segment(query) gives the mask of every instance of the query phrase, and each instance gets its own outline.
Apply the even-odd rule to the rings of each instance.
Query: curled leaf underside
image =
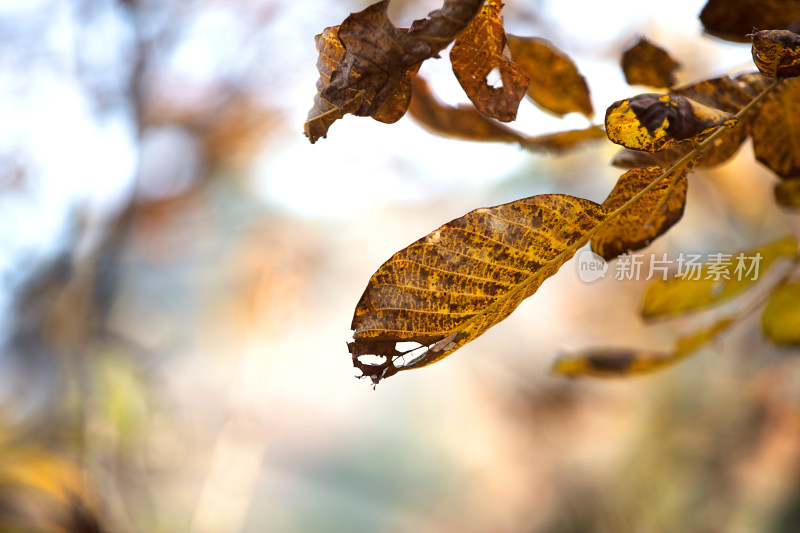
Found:
[[[536,196],[490,208],[478,209],[448,223],[394,255],[373,275],[356,308],[352,324],[354,341],[348,344],[354,365],[375,382],[403,370],[425,366],[444,358],[510,315],[523,300],[535,293],[543,281],[554,274],[574,253],[581,240],[606,217],[607,211],[603,206],[587,200],[564,195],[553,194]],[[422,346],[409,353],[404,353],[396,347],[398,342],[415,342]],[[383,361],[373,365],[362,356],[379,356]]]
[[[304,127],[306,135],[312,143],[325,136],[331,124],[345,114],[371,117],[382,122],[391,123],[402,117],[408,107],[411,95],[410,78],[415,75],[423,61],[436,55],[461,32],[481,8],[484,0],[445,0],[443,7],[429,14],[428,18],[415,21],[408,30],[399,29],[392,24],[387,14],[388,0],[383,0],[347,17],[340,26],[330,27],[316,37],[317,48],[320,54],[317,65],[320,74],[313,106]]]

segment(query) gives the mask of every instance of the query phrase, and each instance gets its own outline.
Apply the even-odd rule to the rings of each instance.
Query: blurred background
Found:
[[[394,252],[471,209],[557,191],[603,201],[621,172],[607,164],[617,149],[604,140],[559,157],[529,153],[511,145],[469,143],[432,136],[406,117],[392,126],[349,115],[313,146],[301,134],[317,80],[314,35],[370,4],[360,0],[1,0],[0,16],[0,530],[11,532],[634,532],[795,532],[800,522],[800,364],[795,353],[768,347],[754,317],[693,359],[658,375],[618,381],[569,380],[548,374],[554,358],[562,352],[594,346],[633,346],[662,349],[716,315],[644,325],[637,312],[644,282],[581,283],[571,261],[508,319],[453,356],[424,370],[403,373],[377,386],[356,378],[346,346],[353,310],[371,274]],[[656,9],[639,1],[508,0],[505,15],[508,32],[548,38],[575,60],[591,89],[598,124],[610,102],[644,91],[626,86],[618,63],[621,52],[643,34],[681,61],[681,83],[751,69],[750,49],[704,36],[697,17],[703,1],[676,0]],[[749,143],[727,165],[692,175],[685,219],[652,247],[652,251],[735,251],[798,231],[798,221],[773,207],[771,174],[753,161]],[[530,135],[586,127],[585,116],[552,117],[524,101],[516,127]],[[445,59],[427,61],[421,71],[446,103],[467,102]],[[442,5],[437,0],[391,0],[391,18],[400,27]]]

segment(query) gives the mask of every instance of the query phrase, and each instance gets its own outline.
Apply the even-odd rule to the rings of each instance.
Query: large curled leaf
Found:
[[[572,112],[579,112],[591,118],[593,112],[588,85],[571,59],[547,40],[533,37],[522,37],[507,34],[507,42],[514,62],[521,67],[530,79],[527,95],[541,107],[557,115],[562,115]]]
[[[782,178],[789,178],[800,177],[800,79],[793,78],[785,81],[764,100],[752,125],[753,148],[756,159]]]
[[[325,136],[331,124],[345,114],[351,113],[360,116],[369,116],[382,122],[391,123],[402,117],[408,106],[411,95],[410,79],[418,70],[423,61],[434,56],[451,42],[466,26],[480,9],[484,0],[445,0],[442,8],[429,14],[429,18],[415,21],[408,31],[399,29],[392,24],[387,15],[388,0],[383,0],[347,17],[340,26],[328,28],[315,39],[320,54],[317,65],[320,75],[313,107],[310,111],[305,126],[305,134],[312,143]]]
[[[634,376],[651,373],[673,365],[692,355],[710,342],[734,323],[734,319],[726,318],[715,323],[711,326],[679,339],[671,352],[665,352],[622,348],[610,349],[593,349],[560,357],[555,363],[552,370],[553,373],[571,377],[621,377]]]
[[[412,81],[413,93],[409,111],[411,117],[433,133],[455,138],[474,141],[491,141],[516,143],[529,150],[561,153],[589,141],[605,138],[605,131],[596,125],[583,129],[566,131],[531,137],[527,137],[514,130],[487,118],[470,105],[449,106],[439,101],[433,94],[428,85],[421,77],[417,76]]]
[[[674,171],[645,194],[599,231],[591,240],[592,250],[606,260],[610,260],[626,252],[638,250],[647,246],[656,238],[663,234],[682,217],[686,201],[687,181],[686,176],[691,167],[687,164]],[[627,202],[663,173],[662,167],[646,167],[648,168],[633,169],[623,174],[603,204],[611,212]]]
[[[800,345],[800,283],[795,282],[779,286],[770,297],[761,318],[762,329],[769,339],[776,344],[787,345]]]
[[[698,264],[697,271],[685,265],[680,277],[677,272],[666,280],[655,278],[650,284],[644,294],[641,313],[645,317],[650,318],[681,313],[703,309],[723,302],[739,294],[758,282],[779,258],[792,257],[797,253],[797,241],[792,237],[786,237],[753,249],[728,254],[724,257],[718,256],[719,261]],[[749,271],[755,260],[758,269],[757,276],[755,270]],[[726,273],[720,277],[714,273],[722,269]]]
[[[752,33],[754,28],[788,29],[789,25],[800,18],[800,3],[796,0],[709,0],[701,12],[700,18],[707,32],[722,38],[739,42],[746,42],[748,34]]]
[[[356,308],[352,324],[354,341],[348,344],[355,366],[375,382],[403,370],[425,366],[444,358],[510,315],[523,300],[535,293],[543,281],[554,274],[573,254],[587,234],[605,218],[606,209],[590,201],[565,195],[552,194],[535,196],[490,208],[478,209],[448,223],[392,256],[372,277]],[[397,342],[414,342],[423,345],[405,357]],[[366,355],[378,356],[384,360],[379,364],[371,364]]]
[[[751,91],[747,79],[734,80],[726,76],[705,80],[671,90],[670,94],[686,97],[705,105],[733,114],[737,113],[764,88],[760,86],[761,80],[767,80],[760,76],[755,81],[759,86]],[[750,111],[732,127],[725,130],[705,148],[698,163],[699,167],[711,167],[721,164],[734,155],[749,134],[754,111]],[[656,165],[665,167],[687,154],[691,149],[687,142],[655,153],[645,152],[625,149],[618,154],[611,163],[622,168],[633,168]]]
[[[774,194],[776,202],[779,206],[794,209],[800,209],[800,179],[794,179],[784,180],[776,184],[774,190]]]
[[[674,71],[680,66],[665,50],[651,43],[643,36],[636,44],[624,52],[621,59],[621,64],[627,83],[631,85],[645,85],[655,87],[670,87],[675,84]]]
[[[450,53],[451,64],[455,75],[464,90],[477,109],[482,113],[503,122],[514,121],[518,107],[527,90],[529,81],[522,69],[513,63],[506,42],[501,9],[502,3],[495,0],[488,0],[477,15],[455,41]],[[496,88],[489,84],[487,77],[495,68],[499,71],[503,85]]]
[[[606,111],[605,124],[608,138],[615,143],[630,149],[654,152],[668,148],[688,140],[700,141],[720,126],[733,126],[737,120],[730,113],[709,107],[682,96],[651,94],[641,94],[631,98],[615,102]]]
[[[752,55],[755,63],[759,70],[764,76],[788,78],[800,75],[800,35],[786,30],[766,30],[756,32],[751,35],[752,41]]]

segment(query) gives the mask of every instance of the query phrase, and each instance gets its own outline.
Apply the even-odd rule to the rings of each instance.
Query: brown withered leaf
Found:
[[[622,254],[644,248],[674,225],[682,217],[686,201],[687,183],[686,176],[692,164],[685,164],[680,168],[675,170],[604,227],[598,231],[591,241],[592,250],[606,260],[610,260]],[[622,175],[603,204],[610,212],[623,205],[663,173],[662,167],[648,167],[631,170]]]
[[[729,40],[740,42],[748,42],[747,36],[756,28],[787,29],[792,23],[800,18],[800,3],[795,0],[709,0],[701,12],[700,19],[707,33]]]
[[[799,178],[783,180],[774,186],[774,194],[776,202],[779,206],[796,209],[800,209],[800,180]]]
[[[527,94],[536,103],[543,108],[559,116],[572,112],[580,112],[591,119],[593,112],[589,89],[586,81],[570,58],[547,40],[533,37],[521,37],[508,34],[507,41],[513,61],[520,66],[530,79]]]
[[[461,139],[477,141],[522,142],[524,137],[513,130],[487,118],[470,105],[461,105],[454,107],[445,104],[438,100],[432,92],[428,84],[419,76],[412,79],[412,97],[409,109],[410,116],[432,132],[447,136]]]
[[[725,318],[704,329],[679,339],[671,351],[667,352],[619,348],[592,349],[582,352],[562,356],[554,362],[553,373],[569,377],[622,377],[642,375],[658,371],[673,365],[692,355],[730,327],[736,321],[731,318]]]
[[[752,124],[753,149],[756,159],[784,179],[800,177],[800,79],[792,78],[786,80],[775,90],[765,98]]]
[[[570,130],[530,137],[525,137],[520,145],[528,150],[543,151],[558,153],[562,153],[581,145],[586,142],[605,138],[605,131],[600,126],[590,126],[583,129]]]
[[[781,345],[800,345],[800,283],[796,282],[779,286],[770,297],[761,318],[762,330],[773,343]]]
[[[306,135],[312,143],[325,136],[331,124],[346,114],[371,117],[382,122],[391,123],[402,117],[408,106],[411,95],[410,79],[418,70],[422,61],[435,56],[461,32],[480,9],[484,0],[445,0],[443,7],[429,14],[428,19],[416,20],[408,31],[394,27],[387,15],[388,0],[383,0],[372,5],[360,12],[349,15],[340,26],[330,27],[315,38],[319,54],[317,66],[320,73],[313,107],[310,111],[304,127]]]
[[[747,72],[737,75],[734,80],[741,90],[748,94],[751,99],[754,98],[770,85],[773,80],[764,76],[760,72],[755,71],[751,72]]]
[[[761,73],[765,76],[786,78],[800,75],[800,35],[787,30],[763,30],[749,35],[752,39],[752,55],[755,63]]]
[[[558,194],[546,194],[523,199],[494,207],[478,209],[448,223],[392,256],[372,277],[356,308],[352,324],[354,342],[348,343],[354,365],[375,383],[402,370],[423,367],[444,358],[509,316],[524,299],[534,294],[544,280],[556,273],[606,215],[605,207],[587,200]],[[414,342],[422,345],[406,355],[396,346],[398,342]],[[380,364],[370,364],[367,355],[384,359]]]
[[[433,133],[455,138],[474,141],[489,141],[517,143],[528,150],[561,153],[592,140],[605,138],[605,131],[596,125],[584,129],[564,131],[540,136],[528,137],[481,114],[472,105],[461,105],[454,107],[444,104],[434,96],[427,83],[418,76],[412,79],[412,99],[408,110],[411,117]]]
[[[621,64],[627,83],[631,85],[645,85],[655,87],[671,87],[676,83],[674,73],[680,64],[672,58],[667,51],[653,44],[642,36],[637,43],[622,54]]]
[[[725,257],[718,256],[722,261],[709,261],[697,264],[697,268],[685,266],[683,272],[676,273],[667,279],[654,279],[648,286],[643,297],[641,315],[646,318],[652,318],[678,314],[705,309],[729,300],[755,285],[779,259],[797,255],[797,241],[792,237],[786,237],[752,249],[734,252]]]
[[[732,127],[737,121],[733,115],[724,111],[709,107],[685,97],[676,95],[641,94],[631,98],[615,102],[606,110],[605,125],[608,138],[615,143],[631,149],[653,152],[668,148],[688,140],[700,141],[709,135],[719,126]]]
[[[687,143],[682,143],[667,149],[656,152],[648,152],[623,148],[612,159],[611,164],[619,168],[630,169],[640,168],[652,166],[659,166],[663,168],[667,168],[671,165],[690,152],[693,148]]]
[[[526,92],[529,82],[528,78],[523,70],[512,62],[503,26],[502,3],[495,0],[488,0],[473,20],[456,39],[450,53],[450,59],[454,73],[465,92],[478,110],[485,115],[504,122],[509,122],[515,119],[519,104]],[[489,85],[487,77],[495,68],[499,71],[503,85],[497,88]]]

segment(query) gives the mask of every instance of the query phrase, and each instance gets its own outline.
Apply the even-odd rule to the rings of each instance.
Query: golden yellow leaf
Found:
[[[606,111],[605,123],[607,135],[610,140],[627,148],[652,152],[662,150],[688,140],[699,141],[709,135],[719,126],[733,126],[736,122],[735,117],[730,113],[706,106],[686,97],[654,94],[641,94],[632,98],[615,102]]]
[[[644,295],[641,313],[644,317],[650,318],[699,310],[726,301],[757,283],[778,259],[797,255],[797,242],[794,237],[786,237],[756,248],[715,257],[721,261],[698,263],[696,268],[684,263],[682,272],[676,273],[666,280],[656,278],[649,285]],[[757,266],[758,270],[749,270]]]
[[[800,345],[800,283],[795,282],[779,286],[770,297],[761,318],[762,329],[769,339],[776,344],[795,345]]]
[[[774,194],[777,204],[783,207],[798,209],[800,209],[800,178],[783,180],[774,186]]]
[[[563,356],[556,360],[552,369],[553,373],[569,377],[605,377],[610,378],[642,375],[658,371],[682,361],[710,342],[734,323],[734,319],[726,318],[715,323],[711,326],[679,339],[672,351],[666,352],[619,348],[592,349],[577,353]]]
[[[627,83],[633,85],[645,85],[655,87],[670,87],[675,84],[674,71],[680,66],[665,50],[653,44],[642,36],[637,43],[622,54],[621,64]]]
[[[686,199],[687,183],[686,176],[692,166],[687,164],[662,180],[613,220],[598,231],[591,241],[592,250],[606,260],[610,260],[626,252],[638,250],[647,246],[656,238],[664,233],[682,217]],[[610,211],[617,209],[628,201],[663,173],[662,167],[647,167],[638,169],[633,169],[623,174],[603,204]]]
[[[317,48],[320,54],[317,65],[320,75],[313,107],[310,111],[304,127],[306,135],[312,143],[325,136],[331,124],[345,114],[368,116],[385,123],[392,123],[402,117],[408,107],[411,96],[410,80],[416,73],[424,60],[435,56],[461,32],[481,8],[484,0],[445,0],[442,8],[429,14],[429,18],[415,21],[407,31],[393,26],[387,15],[388,0],[382,0],[357,13],[350,14],[340,26],[330,27],[316,37]]]
[[[642,168],[653,166],[659,166],[663,168],[667,168],[687,154],[692,150],[692,146],[687,143],[683,143],[657,152],[648,152],[623,148],[613,157],[611,164],[619,168],[628,169]]]
[[[495,0],[488,0],[474,19],[456,39],[450,53],[451,64],[456,77],[469,98],[480,112],[503,122],[514,121],[518,107],[527,90],[529,81],[522,69],[513,63],[506,42],[506,36],[503,28],[502,3]],[[503,85],[496,88],[489,84],[487,78],[495,68],[499,71]]]
[[[752,39],[752,55],[755,63],[761,73],[768,77],[777,77],[786,78],[800,75],[800,35],[787,30],[765,30],[756,32],[750,35]]]
[[[507,34],[507,42],[513,61],[520,66],[530,79],[527,95],[541,107],[557,115],[562,115],[572,112],[580,112],[591,119],[593,112],[588,85],[571,59],[547,40],[533,37],[522,37]]]
[[[535,196],[495,207],[478,209],[448,223],[392,256],[372,277],[356,308],[352,323],[354,341],[348,344],[354,365],[375,382],[403,370],[422,367],[440,360],[474,339],[510,315],[523,300],[535,293],[543,281],[554,274],[573,254],[587,234],[605,218],[607,209],[593,202],[565,195],[551,194]],[[422,346],[409,353],[397,348],[397,342],[415,342]],[[373,365],[367,356],[381,357],[382,362]]]
[[[752,124],[753,149],[756,159],[782,178],[800,177],[800,79],[792,78],[785,81],[764,100]]]
[[[796,0],[709,0],[701,12],[700,18],[705,28],[706,32],[722,38],[739,42],[747,42],[747,35],[757,28],[787,29],[792,22],[800,19],[800,3]]]
[[[486,117],[470,105],[449,106],[439,101],[433,94],[427,84],[421,77],[417,76],[412,81],[413,90],[411,103],[409,107],[409,115],[431,132],[450,137],[474,141],[491,141],[516,143],[529,150],[561,153],[592,140],[605,138],[605,131],[597,125],[578,130],[571,130],[531,137],[527,137],[516,131]]]

